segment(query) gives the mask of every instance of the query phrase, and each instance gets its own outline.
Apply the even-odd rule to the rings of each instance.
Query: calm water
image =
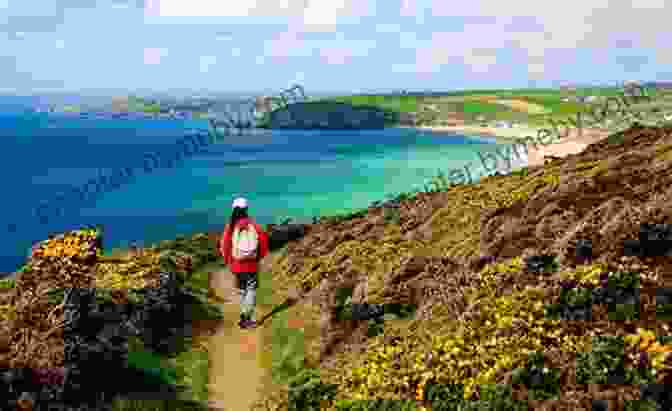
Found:
[[[105,249],[127,246],[130,240],[146,244],[178,235],[222,228],[231,213],[230,204],[235,195],[243,195],[249,199],[251,213],[260,224],[278,222],[291,216],[297,221],[305,221],[313,217],[366,207],[373,201],[386,199],[387,195],[419,189],[441,170],[445,173],[469,163],[475,178],[487,174],[476,153],[503,147],[485,139],[401,129],[354,131],[260,131],[252,135],[228,137],[226,142],[208,146],[208,152],[190,157],[178,167],[138,173],[134,180],[115,190],[100,194],[94,204],[78,204],[76,199],[68,199],[65,215],[52,217],[45,223],[40,223],[35,210],[39,202],[52,200],[60,192],[80,186],[103,170],[113,170],[123,167],[142,168],[143,153],[172,149],[176,141],[189,129],[207,127],[204,121],[124,120],[82,119],[55,115],[26,113],[15,107],[5,108],[0,117],[1,159],[0,168],[3,178],[3,211],[0,223],[0,272],[13,271],[21,265],[30,246],[50,234],[90,224],[103,224]]]

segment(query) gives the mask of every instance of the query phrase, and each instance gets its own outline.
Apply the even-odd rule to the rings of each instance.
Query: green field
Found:
[[[355,106],[373,106],[400,113],[419,113],[431,106],[437,114],[429,116],[430,120],[424,124],[439,124],[448,122],[458,114],[468,123],[489,122],[505,120],[537,126],[544,126],[550,120],[557,120],[576,117],[577,113],[586,111],[590,106],[601,106],[605,103],[601,100],[594,103],[581,103],[574,101],[561,101],[568,96],[571,100],[577,96],[595,96],[599,99],[622,96],[622,90],[616,87],[604,88],[592,88],[586,87],[573,90],[549,89],[507,89],[469,90],[452,92],[431,96],[407,95],[359,95],[335,97],[327,100],[351,104]],[[512,99],[524,100],[542,107],[548,112],[545,113],[529,113],[517,108],[513,108],[496,101],[480,101],[472,99],[479,96],[495,96],[502,100]],[[656,107],[668,113],[672,107],[672,98],[654,90],[647,90],[648,94],[654,98],[654,102],[637,103],[633,107],[638,110],[649,110]]]
[[[412,112],[419,111],[424,98],[412,96],[345,96],[341,97],[338,97],[328,100],[351,104],[354,106],[374,106],[401,112]]]

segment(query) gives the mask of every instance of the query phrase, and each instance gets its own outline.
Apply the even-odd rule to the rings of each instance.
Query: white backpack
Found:
[[[249,224],[244,228],[235,227],[233,234],[233,257],[237,260],[253,260],[257,258],[259,241],[257,232],[255,228],[252,224]]]

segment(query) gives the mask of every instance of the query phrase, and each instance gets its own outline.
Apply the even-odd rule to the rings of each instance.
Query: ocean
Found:
[[[12,272],[23,264],[31,246],[49,235],[89,225],[101,225],[104,230],[104,248],[128,247],[132,241],[142,245],[193,233],[222,229],[230,216],[232,199],[238,195],[248,197],[251,215],[261,224],[277,223],[287,218],[300,222],[309,221],[314,217],[350,211],[367,207],[373,201],[386,199],[395,194],[421,189],[440,170],[445,174],[469,164],[474,181],[490,172],[477,154],[502,148],[492,138],[477,136],[472,137],[402,128],[353,131],[283,130],[259,130],[240,136],[228,136],[222,141],[207,147],[207,151],[187,158],[179,166],[138,173],[132,181],[97,196],[95,202],[82,204],[74,197],[67,199],[65,214],[51,216],[45,221],[38,219],[37,206],[42,202],[53,203],[58,194],[82,185],[99,174],[126,167],[142,170],[143,154],[174,149],[176,141],[190,130],[207,128],[207,122],[199,120],[100,119],[31,112],[20,103],[0,105],[1,171],[3,184],[3,204],[0,224],[0,272]],[[516,164],[525,165],[526,157]]]

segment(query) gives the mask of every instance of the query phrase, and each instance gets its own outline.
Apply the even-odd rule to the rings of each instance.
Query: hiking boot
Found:
[[[240,317],[238,324],[240,328],[246,328],[245,325],[248,320],[249,322],[249,318],[247,315],[243,314],[241,314]]]
[[[241,325],[240,325],[242,329],[246,329],[255,328],[257,324],[258,323],[254,320],[248,320],[250,319],[242,321]]]

